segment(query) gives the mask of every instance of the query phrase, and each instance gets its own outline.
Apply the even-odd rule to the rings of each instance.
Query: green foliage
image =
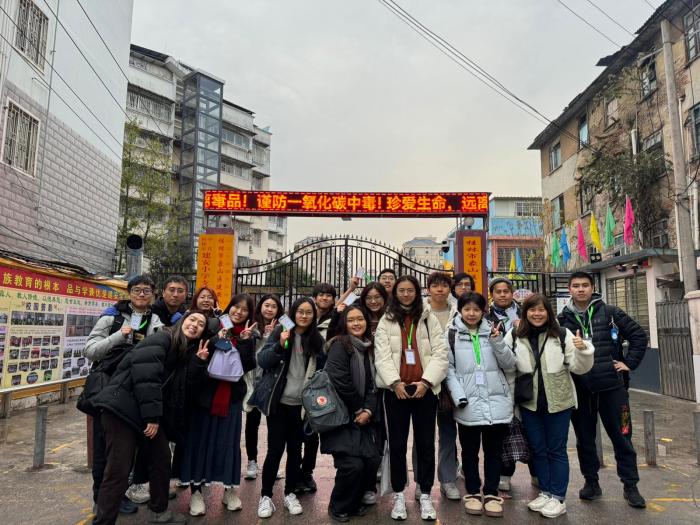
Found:
[[[296,288],[305,287],[312,287],[316,282],[313,276],[302,269],[295,263],[290,264],[281,262],[274,265],[268,274],[267,282],[267,286],[274,287],[279,287],[286,290],[290,285]]]

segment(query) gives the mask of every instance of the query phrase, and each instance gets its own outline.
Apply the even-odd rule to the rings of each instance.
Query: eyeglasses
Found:
[[[132,288],[130,292],[136,295],[140,295],[147,296],[151,295],[153,293],[151,289],[149,288]]]
[[[309,311],[297,311],[296,314],[297,315],[301,317],[313,317],[313,312]]]
[[[471,288],[471,284],[468,282],[460,282],[455,285],[455,288]]]
[[[375,303],[382,302],[384,301],[382,297],[380,296],[367,296],[366,298],[366,302],[369,303]]]

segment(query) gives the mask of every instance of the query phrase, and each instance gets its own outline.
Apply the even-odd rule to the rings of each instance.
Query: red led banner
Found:
[[[242,215],[297,215],[320,216],[361,216],[372,217],[385,216],[418,217],[453,217],[466,216],[485,217],[488,213],[489,193],[406,193],[298,192],[229,190],[209,190],[204,192],[204,211],[210,213],[228,213]]]

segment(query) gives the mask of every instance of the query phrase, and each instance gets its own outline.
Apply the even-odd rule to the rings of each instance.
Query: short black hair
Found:
[[[151,277],[147,274],[143,274],[131,278],[128,282],[127,287],[127,291],[130,292],[133,287],[140,284],[144,284],[150,287],[152,291],[155,289],[155,283]]]
[[[474,291],[470,291],[463,294],[458,298],[457,309],[459,313],[466,304],[472,303],[477,305],[481,310],[485,312],[487,306],[487,302],[484,296]]]
[[[314,286],[312,293],[312,297],[315,298],[320,294],[324,293],[325,294],[329,294],[333,296],[333,298],[337,298],[337,293],[336,288],[332,285],[328,283],[319,283]]]
[[[439,271],[435,271],[430,273],[427,279],[426,288],[430,288],[431,285],[436,284],[444,284],[450,288],[452,284],[452,278],[449,273]]]
[[[568,282],[567,284],[570,285],[573,279],[580,278],[588,279],[592,286],[595,286],[594,278],[593,277],[590,273],[580,270],[572,273],[569,277]]]
[[[165,281],[163,285],[163,290],[167,288],[170,283],[180,284],[184,286],[187,291],[189,287],[189,283],[183,276],[177,275],[173,275],[168,277]]]
[[[453,278],[453,282],[451,286],[451,292],[454,297],[458,299],[455,289],[456,285],[464,279],[468,279],[470,283],[470,290],[475,290],[475,282],[474,277],[467,273],[462,272],[454,275]]]
[[[386,273],[389,273],[393,275],[396,280],[397,276],[397,275],[394,269],[390,268],[383,268],[379,273],[377,277],[378,279],[382,275]]]

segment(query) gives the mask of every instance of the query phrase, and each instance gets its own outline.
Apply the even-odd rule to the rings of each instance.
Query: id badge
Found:
[[[228,314],[224,314],[219,317],[219,319],[223,328],[227,330],[233,328],[233,323]]]
[[[406,363],[409,365],[415,365],[416,363],[415,353],[414,353],[413,349],[410,348],[405,351],[406,359]]]
[[[142,317],[143,317],[141,313],[132,313],[130,320],[130,327],[134,330],[138,330],[140,326],[142,321]]]
[[[284,326],[284,327],[287,331],[291,331],[295,326],[295,324],[290,317],[285,314],[279,318],[278,322]]]
[[[475,373],[475,382],[477,386],[483,386],[486,384],[485,377],[485,372],[482,370],[476,370]]]

